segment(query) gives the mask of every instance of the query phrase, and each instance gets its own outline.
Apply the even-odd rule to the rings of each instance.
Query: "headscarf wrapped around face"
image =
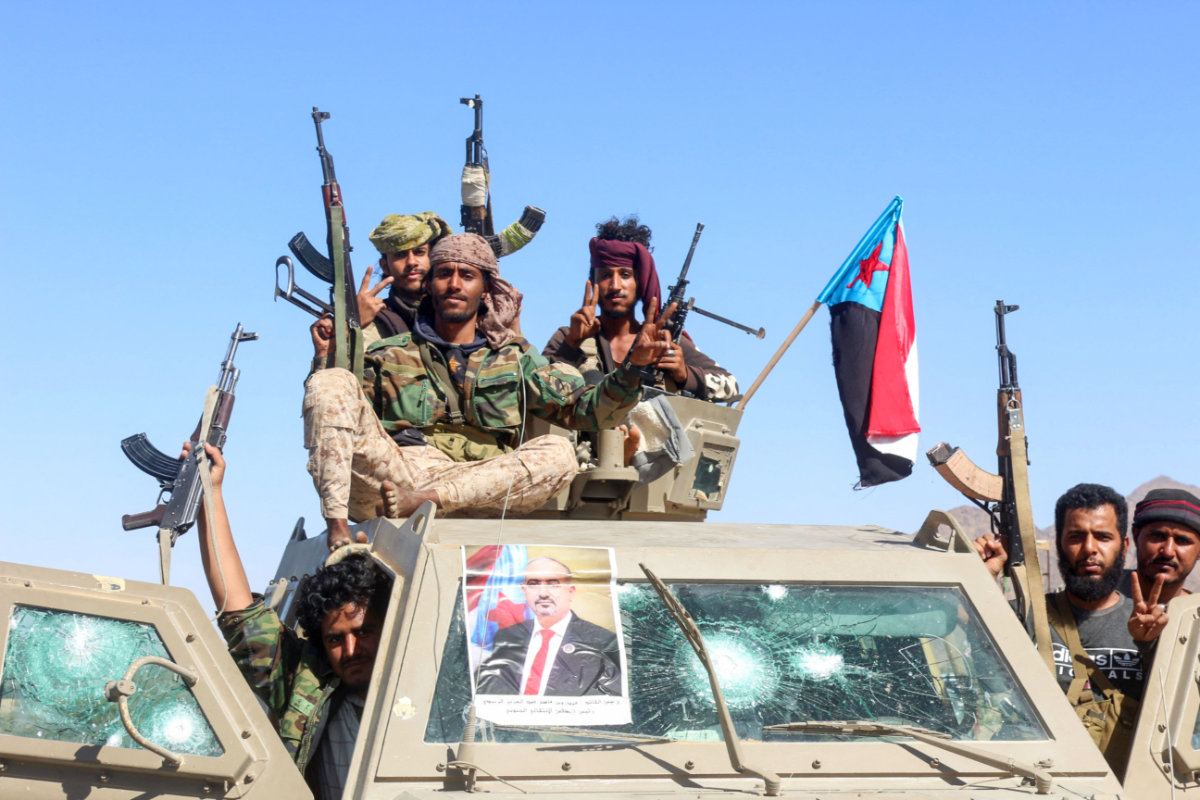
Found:
[[[451,227],[434,212],[424,212],[414,215],[389,215],[369,234],[369,239],[381,254],[396,253],[409,250],[453,233]]]
[[[510,284],[499,276],[498,261],[490,244],[481,236],[471,233],[446,236],[436,243],[430,255],[431,267],[448,262],[464,263],[479,269],[487,276],[487,292],[482,301],[480,312],[476,319],[477,330],[483,334],[492,348],[498,348],[508,339],[519,336],[514,324],[519,315],[523,296]]]
[[[589,242],[591,275],[593,279],[599,267],[632,267],[634,274],[639,298],[642,302],[643,320],[649,319],[653,311],[650,305],[652,300],[657,300],[661,306],[662,295],[654,260],[648,249],[640,243],[602,239],[593,237]]]

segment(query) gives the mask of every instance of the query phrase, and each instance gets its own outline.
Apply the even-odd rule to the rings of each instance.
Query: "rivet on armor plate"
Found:
[[[568,762],[563,762],[562,766],[561,767],[562,771],[567,772],[565,771],[570,771],[572,767],[570,763]]]

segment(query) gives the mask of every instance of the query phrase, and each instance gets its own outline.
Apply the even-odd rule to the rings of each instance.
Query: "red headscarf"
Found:
[[[589,241],[591,274],[594,276],[598,267],[632,267],[638,290],[638,298],[642,301],[643,319],[648,319],[653,309],[649,308],[652,298],[662,303],[662,295],[653,257],[645,246],[639,243],[593,238]]]

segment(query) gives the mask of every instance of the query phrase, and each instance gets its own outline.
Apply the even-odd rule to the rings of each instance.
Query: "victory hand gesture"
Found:
[[[629,353],[628,359],[634,364],[640,366],[655,364],[673,348],[670,332],[664,329],[676,309],[675,302],[669,305],[659,313],[658,308],[658,298],[652,298],[649,307],[653,311],[643,325]]]
[[[594,283],[588,279],[585,288],[585,295],[582,307],[571,316],[569,331],[566,337],[566,342],[570,347],[578,349],[583,340],[596,335],[600,330],[600,322],[595,318],[599,300],[599,293]]]
[[[374,265],[370,265],[365,271],[357,297],[357,302],[360,320],[360,325],[364,327],[372,322],[384,305],[384,300],[378,296],[381,291],[392,284],[394,279],[390,276],[383,279],[373,288],[368,288],[374,269]]]
[[[1133,639],[1138,642],[1147,642],[1156,639],[1161,633],[1168,621],[1165,604],[1158,603],[1166,575],[1161,573],[1157,575],[1148,599],[1143,600],[1139,575],[1135,572],[1130,578],[1131,588],[1131,596],[1134,602],[1134,609],[1128,623],[1128,630]]]

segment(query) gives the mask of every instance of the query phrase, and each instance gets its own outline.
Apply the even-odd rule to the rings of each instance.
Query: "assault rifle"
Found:
[[[312,114],[317,136],[317,147],[323,174],[322,195],[327,227],[328,257],[318,251],[303,232],[298,233],[288,242],[288,247],[304,267],[317,278],[331,285],[331,303],[326,303],[295,285],[293,261],[285,255],[276,261],[276,280],[275,299],[281,297],[315,316],[332,313],[334,318],[334,366],[348,369],[361,377],[364,347],[357,305],[357,294],[350,257],[351,247],[340,187],[337,180],[332,156],[324,146],[322,122],[332,116],[314,106]],[[279,286],[279,266],[285,266],[287,271],[286,289]]]
[[[144,432],[130,436],[120,442],[123,452],[136,467],[158,480],[160,489],[156,507],[150,511],[122,516],[122,527],[128,531],[157,525],[159,529],[160,574],[163,585],[169,583],[170,553],[176,539],[194,524],[202,497],[202,477],[199,459],[205,457],[202,444],[206,442],[218,448],[223,447],[235,400],[234,391],[240,372],[233,364],[239,342],[257,340],[258,334],[244,332],[240,322],[233,333],[215,385],[209,388],[201,418],[190,438],[191,448],[185,458],[173,458],[153,446]]]
[[[994,308],[999,369],[999,385],[997,399],[998,427],[998,473],[990,473],[973,463],[962,450],[943,442],[926,452],[931,464],[943,478],[988,514],[1007,551],[1005,573],[1013,582],[1018,614],[1048,664],[1052,664],[1049,631],[1041,569],[1036,550],[1036,531],[1033,520],[1028,481],[1027,439],[1023,416],[1022,394],[1018,383],[1016,355],[1008,348],[1005,327],[1005,316],[1019,309],[998,299]]]
[[[462,174],[460,220],[465,232],[481,235],[488,240],[498,258],[508,255],[524,247],[538,232],[545,219],[545,210],[532,206],[526,206],[520,219],[502,230],[499,234],[495,234],[490,193],[490,168],[483,138],[483,99],[477,94],[472,98],[460,98],[460,103],[474,110],[474,127],[471,134],[466,138],[466,159]]]

